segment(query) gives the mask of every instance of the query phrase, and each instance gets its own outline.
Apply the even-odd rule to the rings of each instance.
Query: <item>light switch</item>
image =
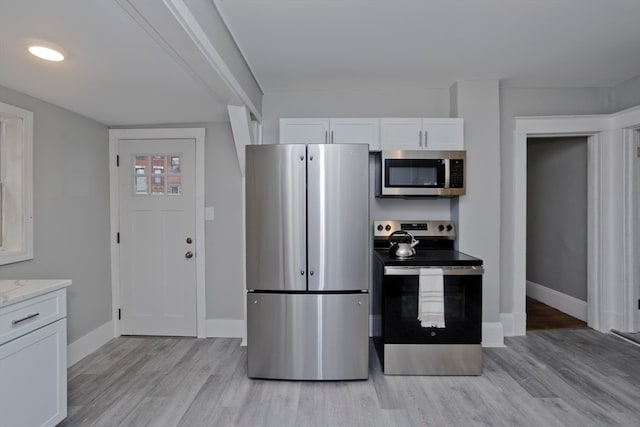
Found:
[[[214,207],[206,207],[205,210],[205,220],[208,221],[213,221],[214,219]]]

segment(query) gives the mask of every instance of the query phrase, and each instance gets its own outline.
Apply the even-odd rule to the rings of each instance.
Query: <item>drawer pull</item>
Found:
[[[34,318],[38,316],[39,316],[40,313],[36,313],[25,316],[24,318],[23,318],[15,320],[12,320],[12,325],[14,325],[14,326],[20,323]]]

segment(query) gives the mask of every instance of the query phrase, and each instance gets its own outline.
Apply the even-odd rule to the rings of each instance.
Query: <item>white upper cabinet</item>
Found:
[[[404,150],[417,150],[422,149],[422,119],[418,118],[386,118],[381,120],[381,150],[395,149]]]
[[[423,149],[430,150],[464,150],[464,135],[463,130],[464,126],[462,118],[422,118],[423,142]]]
[[[370,151],[376,151],[380,149],[380,119],[358,118],[334,118],[336,119],[313,118],[307,119],[289,118],[280,119],[280,132],[279,143],[356,143],[369,144]]]
[[[330,119],[330,127],[331,137],[330,139],[332,143],[354,143],[369,144],[369,151],[376,151],[380,150],[380,119],[358,118],[337,118],[335,119]]]
[[[329,143],[329,120],[320,118],[299,119],[280,119],[279,138],[279,143],[307,143],[318,144]]]
[[[463,118],[386,118],[381,120],[381,141],[381,150],[464,150]]]

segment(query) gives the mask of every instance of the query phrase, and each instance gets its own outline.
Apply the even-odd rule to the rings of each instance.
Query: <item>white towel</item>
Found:
[[[445,328],[444,303],[443,269],[437,268],[420,268],[418,299],[418,319],[423,327]]]

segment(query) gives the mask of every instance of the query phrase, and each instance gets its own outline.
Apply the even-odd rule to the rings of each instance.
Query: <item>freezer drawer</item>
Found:
[[[247,294],[248,344],[248,376],[254,378],[286,379],[291,380],[351,380],[368,378],[368,327],[369,297],[367,293],[334,294],[285,294],[250,292]]]

